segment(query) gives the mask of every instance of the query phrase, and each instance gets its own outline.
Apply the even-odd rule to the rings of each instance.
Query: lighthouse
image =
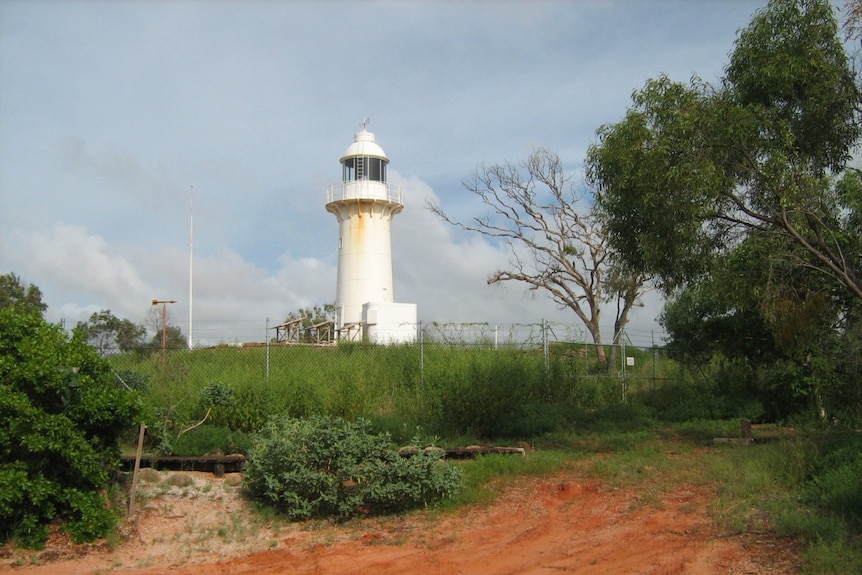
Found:
[[[336,291],[336,329],[340,339],[364,339],[373,343],[395,343],[415,341],[417,324],[417,309],[415,304],[395,304],[393,288],[393,275],[391,221],[404,207],[402,189],[387,182],[387,168],[389,160],[381,146],[376,142],[375,135],[367,130],[367,119],[340,159],[342,174],[342,183],[330,186],[326,192],[326,210],[336,216],[339,226],[337,286]]]

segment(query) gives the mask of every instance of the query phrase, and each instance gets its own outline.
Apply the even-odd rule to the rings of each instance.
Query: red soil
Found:
[[[0,573],[27,575],[47,574],[184,575],[352,574],[356,573],[445,575],[458,574],[544,574],[570,572],[585,575],[635,574],[662,575],[794,574],[800,572],[795,542],[770,536],[728,534],[716,528],[707,511],[711,495],[707,488],[682,486],[672,492],[644,498],[635,489],[611,490],[570,472],[553,477],[524,480],[508,488],[493,504],[447,513],[415,513],[404,517],[362,520],[343,525],[320,522],[279,526],[245,523],[244,502],[238,493],[217,484],[222,480],[196,475],[197,485],[209,484],[208,490],[149,495],[135,521],[128,526],[125,540],[109,550],[106,545],[88,547],[72,546],[57,536],[43,553],[27,557],[7,549],[0,557]]]

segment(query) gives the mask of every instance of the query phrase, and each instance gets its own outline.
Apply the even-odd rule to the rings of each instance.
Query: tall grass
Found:
[[[514,348],[495,349],[440,345],[375,346],[350,344],[330,347],[293,346],[207,349],[169,352],[165,358],[125,355],[111,358],[115,368],[137,382],[152,413],[182,421],[196,421],[207,411],[200,401],[201,390],[216,382],[231,388],[235,397],[232,405],[213,408],[210,422],[246,432],[258,430],[271,415],[297,416],[323,414],[352,419],[367,417],[392,429],[413,430],[417,425],[436,435],[469,435],[479,437],[529,437],[555,430],[583,413],[623,402],[619,377],[597,375],[592,360],[573,360],[559,353],[547,362],[541,350]]]
[[[742,533],[767,529],[778,535],[798,538],[806,543],[803,573],[831,574],[862,573],[862,467],[862,437],[857,433],[832,433],[807,433],[803,438],[792,438],[746,448],[729,448],[711,451],[704,460],[717,485],[717,492],[712,511],[718,522],[730,531]]]

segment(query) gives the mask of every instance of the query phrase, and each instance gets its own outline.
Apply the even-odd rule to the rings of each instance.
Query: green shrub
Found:
[[[172,454],[182,456],[200,456],[219,451],[225,454],[243,453],[248,454],[251,449],[252,441],[249,435],[241,431],[234,431],[225,426],[203,425],[186,433],[175,440],[172,445]]]
[[[439,454],[433,451],[408,458],[399,456],[391,447],[388,435],[371,433],[369,422],[363,420],[353,423],[335,417],[313,416],[305,420],[286,417],[273,418],[259,434],[245,471],[244,485],[250,497],[279,510],[294,520],[330,516],[345,518],[361,514],[377,514],[394,512],[433,504],[456,493],[461,483],[458,470],[441,461]]]
[[[843,574],[862,573],[862,544],[858,539],[843,538],[830,541],[819,540],[812,543],[803,553],[804,565],[802,575]]]
[[[61,326],[48,324],[39,314],[23,312],[17,308],[0,309],[0,422],[0,524],[0,540],[14,537],[21,546],[39,548],[49,533],[45,525],[61,517],[77,542],[108,535],[115,522],[114,514],[98,494],[108,487],[111,469],[119,463],[118,437],[126,427],[134,424],[139,410],[137,396],[115,385],[115,378],[105,360],[78,333],[69,338]]]
[[[148,374],[143,373],[130,369],[117,369],[114,373],[121,383],[131,390],[142,392],[148,391],[150,387],[150,378]]]
[[[841,434],[842,440],[846,444],[839,446],[826,446],[827,453],[823,455],[805,488],[808,501],[816,505],[844,518],[858,531],[862,530],[862,457],[862,440],[854,434]]]
[[[197,409],[184,416],[176,405],[167,408],[153,409],[150,415],[151,441],[155,442],[156,451],[163,454],[186,455],[201,455],[200,448],[205,453],[223,448],[223,445],[205,445],[214,442],[211,431],[197,436],[205,439],[197,442],[193,439],[182,439],[189,433],[198,429],[206,422],[210,420],[212,415],[219,410],[230,409],[235,403],[235,393],[233,389],[219,381],[215,381],[202,388],[198,393]]]

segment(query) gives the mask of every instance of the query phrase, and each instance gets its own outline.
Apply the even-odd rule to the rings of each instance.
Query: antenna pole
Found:
[[[188,347],[190,351],[193,347],[193,192],[194,188],[190,185],[190,215],[189,238],[189,318],[188,341]]]

